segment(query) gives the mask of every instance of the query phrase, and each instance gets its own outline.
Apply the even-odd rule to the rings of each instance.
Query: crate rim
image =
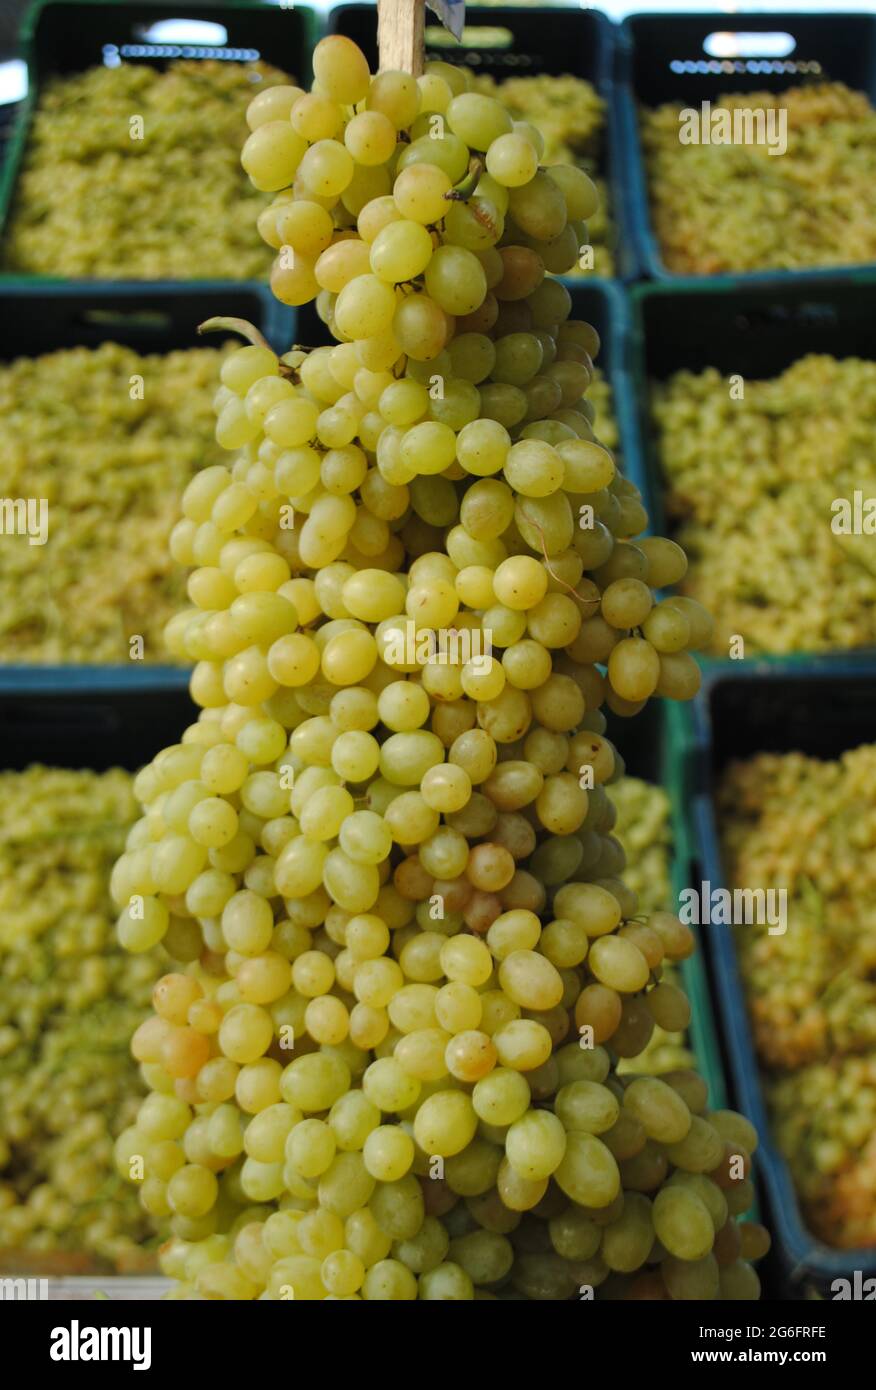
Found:
[[[17,32],[19,56],[23,57],[27,65],[28,91],[19,111],[17,122],[29,127],[29,116],[36,103],[37,90],[35,41],[38,24],[44,11],[51,8],[77,8],[98,11],[118,10],[125,7],[125,0],[30,0],[22,15]],[[212,0],[212,7],[241,14],[258,14],[281,13],[279,5],[268,0]],[[295,0],[294,9],[303,15],[307,46],[310,50],[322,35],[324,16],[316,4],[300,3]],[[198,18],[198,12],[211,7],[211,0],[183,0],[181,7],[176,7],[172,0],[136,0],[139,5],[156,10],[191,9],[193,18]],[[6,164],[22,152],[15,148],[17,132],[13,132]],[[4,181],[0,179],[0,194]]]
[[[594,6],[569,3],[565,0],[521,6],[513,3],[485,3],[481,0],[466,4],[466,19],[472,15],[480,17],[495,16],[497,12],[517,13],[529,16],[564,14],[586,22],[593,21],[598,35],[600,46],[599,56],[600,78],[611,84],[614,72],[615,42],[620,26],[612,17]],[[346,11],[376,11],[375,0],[335,0],[323,11],[328,33],[335,33],[334,18]],[[484,27],[504,27],[497,18],[493,24]],[[452,44],[448,44],[447,53],[451,54],[455,51]],[[35,0],[35,3],[52,3],[52,0]],[[113,0],[96,0],[97,3],[113,3]],[[63,3],[74,3],[76,0],[62,0]],[[431,22],[439,22],[433,14]]]
[[[749,273],[723,272],[712,276],[681,275],[669,274],[660,279],[640,280],[627,287],[633,305],[637,306],[643,301],[680,294],[692,296],[714,294],[728,297],[751,289],[791,292],[797,289],[804,291],[815,281],[822,283],[828,288],[840,289],[858,283],[868,286],[876,286],[876,261],[847,267],[826,267],[811,271],[787,271],[773,270]]]
[[[23,47],[34,39],[38,19],[44,10],[51,7],[74,7],[98,10],[123,8],[126,0],[100,0],[32,0],[23,12],[18,31],[19,44]],[[213,7],[219,9],[246,12],[281,12],[279,4],[268,0],[208,0],[202,5],[201,0],[184,0],[179,9],[191,8],[192,18],[196,18],[198,9]],[[319,30],[323,12],[316,4],[300,3],[295,0],[294,9],[303,13],[306,24],[311,26],[311,36]],[[137,0],[138,4],[158,10],[164,8],[172,9],[176,8],[172,0]]]
[[[644,20],[661,22],[672,21],[680,25],[688,22],[714,24],[722,20],[732,25],[745,23],[754,32],[760,31],[771,32],[785,24],[801,20],[816,20],[823,24],[850,19],[876,19],[874,11],[858,10],[819,11],[797,10],[767,10],[760,8],[734,10],[638,10],[630,12],[617,22],[617,26],[626,39],[635,25]],[[52,0],[42,0],[46,4]],[[105,4],[113,0],[103,0]]]
[[[35,696],[76,694],[85,696],[135,692],[180,692],[188,689],[191,670],[187,667],[178,667],[165,663],[132,663],[128,665],[54,664],[40,665],[3,663],[0,667],[0,696],[29,695]]]

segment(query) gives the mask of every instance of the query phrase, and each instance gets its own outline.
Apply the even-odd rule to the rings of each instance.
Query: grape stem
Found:
[[[198,325],[197,332],[201,334],[217,331],[238,333],[252,345],[272,351],[270,345],[258,328],[250,322],[241,318],[222,316],[216,316]],[[280,359],[278,366],[279,376],[296,380],[296,375],[292,367]]]
[[[478,183],[486,169],[486,163],[484,154],[476,154],[471,157],[466,175],[449,191],[444,196],[447,200],[467,202],[474,193]]]
[[[209,319],[200,324],[196,331],[200,334],[215,331],[235,332],[248,340],[250,344],[271,350],[267,341],[261,332],[250,322],[241,318],[218,316]]]

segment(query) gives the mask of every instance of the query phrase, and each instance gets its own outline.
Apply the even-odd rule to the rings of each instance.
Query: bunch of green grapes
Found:
[[[610,785],[609,795],[617,813],[614,832],[626,855],[625,881],[638,897],[640,908],[646,912],[662,910],[670,903],[672,896],[670,869],[671,848],[670,805],[667,793],[659,786],[639,778],[625,775]]]
[[[669,799],[663,788],[641,779],[624,775],[608,787],[608,794],[617,812],[614,835],[627,857],[623,881],[637,895],[640,912],[664,910],[672,901],[670,806]],[[696,1067],[695,1058],[686,1041],[686,1028],[690,1016],[682,1004],[679,1010],[678,1027],[669,1033],[658,1025],[643,1052],[638,1057],[621,1060],[619,1072],[645,1072],[658,1075],[671,1071]],[[667,965],[662,978],[674,986],[680,984],[675,970]]]
[[[112,1169],[115,1137],[135,1116],[144,1091],[128,1051],[131,1033],[147,1015],[151,989],[159,970],[153,955],[130,957],[114,940],[114,917],[105,881],[136,811],[130,775],[117,769],[101,774],[33,766],[25,772],[0,773],[0,1249],[48,1256],[67,1251],[73,1261],[131,1270],[143,1265],[142,1243],[152,1234],[151,1221]]]
[[[768,1081],[767,1094],[779,1145],[787,1157],[810,1226],[816,1236],[830,1246],[848,1249],[876,1245],[876,1053],[863,1056],[839,1056],[829,1061],[812,1064]]]
[[[742,636],[747,651],[794,652],[853,648],[872,644],[876,578],[870,535],[843,534],[835,501],[876,497],[876,362],[809,354],[772,380],[746,380],[741,400],[714,367],[697,373],[684,370],[653,386],[652,410],[661,464],[667,484],[666,507],[691,563],[681,589],[704,604],[716,618],[711,652],[726,657],[733,636]]]
[[[49,78],[43,87],[24,155],[2,253],[3,268],[9,272],[68,277],[121,277],[127,279],[263,278],[267,272],[266,258],[252,242],[250,222],[264,201],[252,195],[240,173],[240,105],[246,94],[289,79],[266,64],[207,60],[171,62],[164,71],[146,64],[128,63]]]
[[[788,889],[787,932],[770,936],[765,926],[745,926],[737,930],[737,943],[757,1050],[767,1072],[767,1088],[779,1141],[790,1162],[812,1229],[829,1245],[871,1244],[876,1234],[876,1194],[873,1147],[868,1145],[876,1096],[876,913],[873,908],[873,845],[876,841],[876,746],[865,745],[845,753],[839,761],[824,761],[799,754],[764,754],[729,767],[720,786],[718,808],[730,886],[765,884]]]
[[[182,1297],[407,1300],[598,1297],[755,1298],[766,1233],[734,1221],[751,1203],[752,1126],[734,1113],[708,1111],[705,1085],[689,1070],[661,1078],[617,1074],[618,1058],[639,1056],[657,1027],[684,1027],[688,1002],[661,972],[693,950],[693,933],[668,911],[638,915],[606,787],[620,771],[601,706],[633,715],[654,692],[685,699],[699,679],[687,646],[708,639],[708,617],[692,600],[654,604],[651,590],[682,576],[683,553],[666,539],[633,540],[648,522],[638,497],[596,438],[586,399],[598,339],[544,269],[573,255],[577,237],[568,215],[587,215],[594,191],[581,170],[539,170],[539,138],[443,63],[421,76],[370,72],[358,47],[336,35],[316,46],[314,92],[278,88],[255,99],[243,162],[258,184],[281,194],[259,225],[280,244],[272,282],[285,301],[317,300],[337,346],[277,356],[256,342],[226,359],[216,400],[218,439],[237,459],[199,474],[187,487],[171,548],[189,575],[190,606],[167,625],[171,652],[195,662],[190,688],[201,715],[135,779],[143,811],[112,874],[121,943],[136,953],[163,943],[180,968],[163,978],[132,1047],[152,1092],[116,1146],[119,1171],[139,1181],[141,1202],[172,1231],[161,1261]]]
[[[7,538],[0,549],[0,662],[126,662],[131,656],[130,637],[141,636],[145,661],[162,660],[162,629],[184,595],[184,584],[167,555],[168,536],[179,514],[178,495],[199,468],[216,463],[223,453],[213,438],[212,386],[223,355],[212,348],[145,356],[110,342],[94,350],[76,348],[0,365],[0,420],[4,441],[0,470],[3,497],[46,499],[49,508],[46,544],[29,544],[26,537]]]
[[[545,165],[562,163],[580,166],[593,178],[599,197],[599,205],[587,220],[588,240],[594,251],[593,271],[583,271],[576,264],[568,274],[593,274],[610,277],[615,274],[616,229],[609,215],[606,181],[599,176],[604,141],[605,103],[589,81],[567,74],[558,76],[547,74],[509,77],[500,82],[489,73],[473,75],[472,89],[500,99],[514,119],[530,122],[537,126],[545,142],[543,160]]]
[[[852,91],[842,83],[822,83],[790,88],[780,93],[761,91],[719,97],[711,114],[752,108],[787,121],[787,150],[778,154],[765,143],[680,143],[682,105],[670,103],[641,113],[641,135],[648,177],[651,212],[664,263],[672,271],[689,274],[802,268],[870,262],[876,259],[876,113],[865,93]]]
[[[594,365],[593,374],[587,392],[587,399],[594,410],[594,417],[599,419],[600,441],[620,459],[619,447],[620,443],[618,424],[614,414],[613,397],[609,379],[598,366]]]

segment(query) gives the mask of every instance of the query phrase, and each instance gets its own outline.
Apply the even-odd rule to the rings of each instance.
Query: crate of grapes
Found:
[[[268,198],[252,189],[238,159],[247,133],[245,114],[250,98],[269,85],[308,81],[317,18],[306,5],[285,8],[257,3],[174,4],[63,0],[36,0],[22,22],[21,51],[27,62],[29,87],[0,177],[0,272],[3,276],[111,280],[267,280],[271,253],[253,234],[254,215]]]
[[[873,661],[832,670],[817,666],[804,674],[793,664],[709,674],[694,709],[689,738],[671,737],[683,769],[695,850],[690,872],[719,1008],[736,1102],[760,1133],[759,1164],[784,1277],[797,1292],[802,1281],[827,1298],[858,1298],[856,1279],[876,1275],[876,1019],[873,841],[876,822],[876,759],[872,714],[876,683]]]
[[[4,1126],[0,1142],[0,1274],[45,1280],[48,1298],[93,1298],[97,1292],[138,1300],[157,1296],[157,1233],[152,1218],[114,1165],[114,1142],[136,1113],[145,1088],[129,1049],[131,1032],[147,1014],[153,983],[170,966],[163,947],[131,958],[117,944],[115,928],[117,909],[109,894],[110,872],[136,813],[132,775],[162,747],[175,741],[196,714],[186,692],[124,686],[59,690],[30,677],[13,684],[0,676],[0,1104]],[[172,946],[184,955],[184,942]]]
[[[714,617],[714,630],[702,654],[709,663],[794,658],[805,667],[812,656],[841,660],[873,656],[875,637],[872,620],[876,586],[871,539],[876,526],[876,334],[876,272],[859,269],[838,280],[793,277],[772,286],[748,283],[746,277],[682,278],[672,283],[639,285],[631,290],[630,379],[634,416],[624,435],[624,451],[659,534],[672,534],[690,557],[680,591],[705,605]]]
[[[458,42],[434,20],[426,23],[426,61],[443,61],[467,68],[472,75],[474,89],[491,95],[501,85],[501,98],[515,118],[535,124],[545,138],[544,164],[577,163],[596,179],[601,205],[587,223],[588,238],[569,277],[574,283],[590,277],[635,279],[638,271],[626,225],[621,174],[621,144],[612,80],[615,26],[599,11],[546,6],[467,6],[462,40]],[[329,30],[351,37],[373,62],[376,58],[376,6],[367,4],[339,4],[329,13]]]
[[[740,14],[729,21],[715,13],[632,15],[619,26],[617,116],[623,135],[627,201],[638,258],[647,275],[658,278],[731,272],[766,280],[792,271],[813,280],[832,275],[840,268],[876,263],[876,142],[876,16],[833,13]]]
[[[215,440],[214,398],[232,334],[198,337],[197,326],[220,309],[256,324],[280,347],[287,346],[284,330],[277,335],[267,288],[224,283],[147,289],[141,285],[84,285],[0,285],[0,426],[6,442],[0,467],[3,531],[0,543],[0,671],[7,680],[39,679],[45,687],[100,683],[185,687],[186,669],[164,666],[163,626],[185,602],[184,571],[168,554],[168,539],[178,517],[180,494],[194,473],[224,457]]]

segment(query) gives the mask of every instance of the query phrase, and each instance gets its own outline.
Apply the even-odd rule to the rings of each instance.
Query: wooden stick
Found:
[[[379,70],[403,71],[417,76],[423,73],[424,53],[424,28],[425,0],[378,0],[378,30]]]

